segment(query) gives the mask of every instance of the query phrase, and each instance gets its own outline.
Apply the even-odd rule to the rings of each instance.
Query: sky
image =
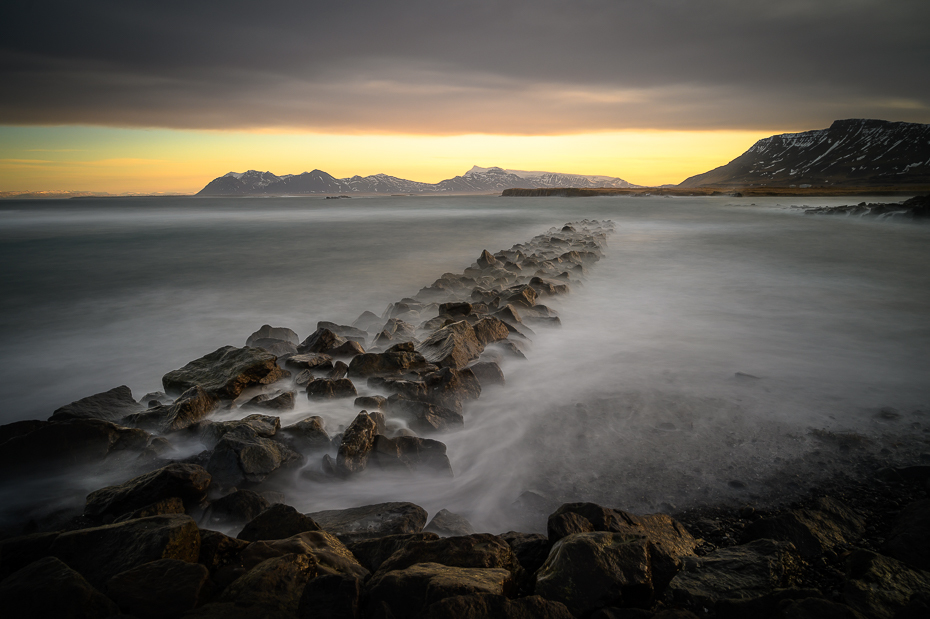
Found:
[[[425,0],[300,2],[53,0],[5,6],[0,36],[0,191],[65,190],[124,192],[193,192],[223,173],[253,168],[285,174],[320,168],[338,177],[383,173],[431,183],[463,173],[473,165],[617,176],[638,184],[674,183],[727,162],[767,135],[822,128],[843,117],[930,123],[930,3],[925,0],[582,0]]]

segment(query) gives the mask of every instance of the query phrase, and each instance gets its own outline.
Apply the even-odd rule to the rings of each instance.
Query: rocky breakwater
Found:
[[[802,207],[805,215],[840,215],[853,217],[915,221],[930,221],[930,196],[917,196],[900,203],[868,203],[862,202],[855,205],[846,205],[831,207]]]

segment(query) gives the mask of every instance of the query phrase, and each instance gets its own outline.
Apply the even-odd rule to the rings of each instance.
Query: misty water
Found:
[[[262,324],[291,327],[304,339],[323,320],[350,325],[364,309],[380,314],[389,303],[414,294],[445,272],[462,272],[485,249],[494,252],[581,217],[616,222],[606,255],[570,295],[545,301],[560,312],[562,329],[539,329],[526,361],[505,361],[506,386],[489,388],[465,409],[465,430],[434,437],[447,444],[455,479],[366,475],[350,481],[324,482],[308,473],[320,460],[273,480],[289,502],[305,512],[388,501],[413,501],[433,514],[443,507],[468,517],[479,530],[540,529],[539,513],[564,500],[589,500],[635,512],[670,511],[701,503],[763,501],[850,466],[818,431],[868,440],[872,452],[930,448],[930,226],[803,215],[788,204],[836,205],[870,198],[518,198],[485,197],[378,198],[331,201],[308,198],[202,199],[180,198],[7,202],[0,204],[0,365],[0,423],[49,416],[58,406],[125,383],[137,397],[161,389],[160,376],[224,345],[240,346]],[[90,490],[128,478],[128,469],[117,467],[60,482],[2,490],[3,499],[77,501]],[[282,415],[282,427],[312,414],[323,415],[331,435],[358,413],[351,400],[318,403],[299,397],[297,408]],[[203,447],[179,443],[177,457],[191,455]],[[217,419],[246,415],[232,410]]]

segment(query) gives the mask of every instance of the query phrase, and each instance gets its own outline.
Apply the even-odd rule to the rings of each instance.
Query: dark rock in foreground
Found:
[[[116,516],[138,509],[165,499],[178,498],[190,506],[196,505],[204,498],[211,481],[211,475],[202,467],[190,464],[173,463],[167,466],[135,478],[116,486],[107,487],[91,493],[87,498],[84,514],[88,516],[95,517],[107,515]]]
[[[32,563],[0,582],[0,608],[5,619],[31,619],[43,617],[66,619],[105,619],[119,613],[117,605],[92,586],[77,572],[55,557],[46,557]]]
[[[248,523],[236,538],[247,541],[272,540],[285,539],[309,531],[321,531],[320,527],[312,518],[300,513],[293,507],[282,504],[274,504]]]

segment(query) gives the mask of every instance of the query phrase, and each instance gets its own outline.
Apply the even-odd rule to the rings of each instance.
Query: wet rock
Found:
[[[299,372],[313,369],[326,370],[332,367],[333,358],[330,354],[314,353],[308,353],[304,354],[298,354],[290,357],[284,361],[285,366]]]
[[[246,346],[250,347],[254,346],[254,342],[261,339],[272,339],[287,342],[296,346],[300,341],[296,332],[288,328],[280,327],[275,327],[265,324],[252,334],[249,337],[246,342]]]
[[[796,509],[750,523],[744,531],[743,540],[748,541],[765,538],[792,542],[803,559],[813,559],[838,546],[844,546],[860,538],[865,530],[865,521],[839,500],[828,498],[820,498],[813,509]]]
[[[671,602],[693,608],[712,608],[722,599],[748,599],[769,593],[776,589],[793,585],[798,576],[801,565],[799,556],[792,543],[761,539],[743,545],[719,549],[701,558],[685,560],[683,569],[673,578],[666,591],[666,597]]]
[[[374,343],[378,346],[389,346],[396,343],[403,343],[410,342],[415,339],[416,328],[411,324],[398,318],[390,318],[376,337]]]
[[[482,319],[475,323],[473,327],[476,337],[482,346],[486,346],[491,343],[507,339],[510,335],[510,331],[505,323],[499,318],[489,316]]]
[[[270,438],[274,437],[280,428],[280,418],[276,416],[270,416],[262,414],[251,414],[241,419],[221,422],[210,422],[199,425],[197,428],[201,442],[208,447],[213,448],[226,436],[232,434]]]
[[[290,553],[309,555],[315,559],[319,574],[339,574],[366,579],[370,572],[361,566],[345,545],[332,535],[324,531],[308,531],[285,539],[253,542],[243,552],[241,558],[242,564],[246,570],[269,558]]]
[[[380,468],[389,470],[428,471],[437,472],[451,477],[453,473],[451,464],[446,453],[446,446],[439,441],[409,436],[399,436],[392,438],[377,434],[374,439],[373,447],[370,457],[371,463]]]
[[[373,409],[380,410],[384,408],[387,398],[380,396],[361,396],[355,399],[354,404],[356,407],[366,409]]]
[[[422,532],[424,533],[412,533],[388,535],[369,539],[363,539],[348,543],[348,548],[358,560],[360,564],[370,571],[375,572],[386,559],[398,551],[404,548],[408,543],[418,541],[429,541],[438,540],[439,536],[434,533]]]
[[[248,523],[238,535],[237,539],[253,542],[261,540],[274,540],[285,539],[309,531],[320,531],[321,527],[310,517],[299,512],[291,506],[280,504],[274,504]]]
[[[914,568],[925,570],[930,570],[930,499],[924,499],[911,504],[901,511],[888,534],[886,549],[888,555],[905,563]]]
[[[104,619],[120,612],[117,605],[92,586],[77,572],[55,557],[46,557],[28,565],[0,582],[0,607],[6,619],[30,619],[46,617],[59,619]]]
[[[367,467],[368,460],[374,447],[375,437],[378,433],[377,420],[363,410],[349,426],[343,435],[342,440],[337,452],[336,465],[337,474],[344,475],[349,475],[361,472]]]
[[[452,567],[475,568],[498,568],[508,570],[517,578],[522,577],[522,568],[509,545],[500,537],[488,534],[472,534],[465,536],[448,537],[430,541],[411,541],[395,554],[387,558],[380,566],[377,574],[406,568],[419,563],[436,563]]]
[[[293,615],[296,614],[305,585],[318,574],[316,561],[309,555],[289,553],[284,555],[267,559],[250,570],[227,587],[218,600],[221,603],[233,603],[238,607],[259,607],[263,610],[274,610]]]
[[[181,514],[185,514],[185,506],[183,500],[177,497],[172,497],[166,499],[160,500],[132,511],[123,514],[115,518],[113,521],[115,523],[158,515]]]
[[[478,357],[484,347],[477,338],[473,327],[465,321],[460,321],[448,325],[438,330],[416,348],[428,362],[433,363],[441,367],[451,367],[455,369],[462,369],[472,360]]]
[[[301,453],[311,451],[326,449],[330,446],[331,440],[325,429],[323,417],[311,416],[281,430],[281,439],[287,442],[291,448]]]
[[[348,340],[325,328],[318,328],[314,333],[309,336],[301,343],[297,347],[299,354],[316,353],[330,354],[332,350],[346,343]]]
[[[171,619],[195,607],[200,600],[201,594],[209,576],[207,568],[202,565],[174,559],[162,559],[141,565],[113,576],[108,582],[106,589],[109,596],[125,612],[141,619]]]
[[[325,321],[321,321],[317,323],[317,329],[326,329],[345,339],[359,343],[364,345],[369,336],[367,329],[360,328],[353,326],[347,326]],[[376,320],[380,320],[376,316]]]
[[[427,512],[415,504],[402,502],[376,504],[341,510],[327,510],[306,514],[315,521],[326,531],[334,535],[345,543],[352,543],[360,540],[399,534],[420,533],[427,521]]]
[[[423,381],[426,391],[425,397],[422,399],[446,408],[461,411],[465,402],[477,399],[481,392],[481,386],[473,371],[467,368],[459,370],[449,367],[445,367],[438,371],[425,375]],[[411,399],[415,398],[411,394]]]
[[[219,406],[218,400],[199,386],[194,386],[184,392],[170,405],[162,405],[151,407],[143,412],[128,415],[124,421],[128,425],[162,433],[169,433],[185,429],[213,414]]]
[[[526,574],[533,575],[543,565],[549,554],[552,544],[545,535],[510,531],[499,536],[509,544]]]
[[[537,293],[537,295],[544,295],[549,296],[569,294],[570,288],[567,284],[559,283],[539,277],[533,277],[530,281],[530,285]]]
[[[249,407],[258,408],[271,411],[278,411],[291,410],[295,407],[296,397],[296,392],[289,391],[280,394],[272,398],[270,398],[262,394],[253,398],[246,403],[243,407]]]
[[[467,536],[475,533],[474,529],[469,521],[460,515],[451,512],[445,509],[441,509],[426,526],[424,531],[436,533],[442,536]]]
[[[198,385],[213,397],[220,399],[235,399],[245,389],[252,386],[271,384],[288,374],[276,364],[276,357],[260,349],[247,347],[241,348],[226,346],[189,363],[182,368],[167,373],[162,379],[164,389],[167,394],[179,395]]]
[[[458,411],[426,402],[407,399],[395,394],[388,399],[385,406],[386,411],[392,415],[405,419],[415,431],[426,434],[434,432],[445,432],[460,428],[464,425],[463,417]]]
[[[413,370],[430,368],[430,365],[420,353],[415,351],[414,345],[408,341],[390,347],[383,353],[368,353],[359,355],[353,358],[349,364],[349,375],[356,377],[387,376],[404,374]]]
[[[272,506],[267,499],[252,490],[242,489],[231,493],[212,502],[205,515],[205,521],[211,525],[219,525],[242,524],[253,520]]]
[[[173,463],[164,467],[132,479],[119,485],[107,487],[93,492],[87,497],[84,514],[93,517],[98,517],[106,515],[117,516],[163,500],[176,497],[181,499],[189,506],[197,505],[205,496],[211,481],[211,475],[202,467],[189,464]]]
[[[53,412],[48,421],[63,421],[77,419],[98,419],[118,423],[126,416],[144,410],[145,406],[139,404],[133,399],[131,391],[127,386],[123,385],[98,394],[86,397],[59,408]]]
[[[73,419],[69,421],[44,423],[33,430],[8,439],[0,450],[0,479],[5,479],[41,473],[51,470],[101,461],[111,453],[126,450],[142,450],[148,443],[152,435],[144,430],[119,426],[110,422],[96,419]]]
[[[419,618],[429,606],[443,599],[454,596],[481,593],[504,595],[514,590],[513,577],[509,571],[501,569],[460,568],[433,563],[421,563],[399,570],[376,574],[368,584],[367,593],[369,607],[389,612],[395,619]]]
[[[333,368],[330,372],[326,377],[331,380],[345,379],[348,374],[348,365],[342,361],[336,361],[333,366]]]
[[[544,564],[537,573],[536,593],[544,598],[564,603],[575,616],[585,615],[601,607],[614,605],[637,606],[649,604],[656,592],[653,570],[652,544],[644,537],[612,532],[574,533],[556,542]]]
[[[519,285],[511,288],[503,292],[501,296],[500,306],[511,305],[517,306],[522,310],[533,307],[536,302],[538,296],[535,290],[529,285]]]
[[[228,433],[218,442],[205,467],[217,482],[228,487],[236,486],[244,481],[259,482],[265,479],[271,473],[284,465],[300,462],[302,457],[284,444],[277,441],[259,436],[253,432],[239,429]]]
[[[348,358],[356,356],[356,355],[366,353],[362,345],[355,341],[350,340],[345,343],[331,350],[330,353],[334,358]]]
[[[314,380],[307,384],[307,391],[308,399],[335,399],[351,397],[355,398],[358,394],[353,382],[348,379],[335,379],[321,378]]]
[[[326,574],[310,580],[305,587],[299,603],[297,614],[298,619],[357,619],[360,615],[360,606],[362,598],[363,582],[359,577],[338,574]]]
[[[479,268],[484,269],[491,267],[498,266],[498,260],[491,254],[487,250],[483,250],[477,261]]]
[[[98,527],[84,529],[57,534],[48,549],[47,555],[57,557],[84,576],[95,587],[102,588],[111,577],[124,571],[149,562],[167,558],[190,562],[197,561],[200,547],[200,533],[193,519],[185,515],[162,515]]]
[[[913,596],[930,591],[930,573],[924,571],[911,569],[898,560],[866,550],[854,550],[847,559],[846,570],[847,581],[843,593],[844,601],[851,607],[866,616],[881,619],[891,619],[904,609]]]
[[[493,314],[493,317],[495,317],[506,323],[513,325],[522,324],[522,317],[518,309],[514,305],[506,304]]]
[[[473,594],[448,597],[429,606],[424,617],[428,619],[443,619],[451,617],[458,619],[572,619],[573,616],[565,605],[558,602],[553,602],[539,596],[523,597],[511,600],[507,596],[486,593]]]
[[[493,385],[505,385],[505,378],[498,364],[491,361],[484,361],[473,364],[467,368],[472,371],[475,376],[478,380],[479,385],[483,388]]]
[[[266,338],[256,340],[249,346],[263,350],[280,358],[286,357],[297,354],[297,349],[295,345],[289,342],[276,339]]]

